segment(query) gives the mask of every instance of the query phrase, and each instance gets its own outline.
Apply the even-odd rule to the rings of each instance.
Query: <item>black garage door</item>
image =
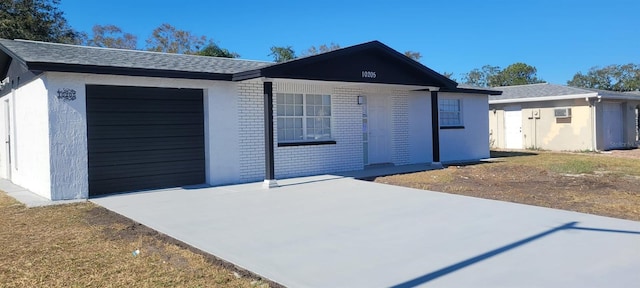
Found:
[[[197,89],[185,89],[86,85],[87,102],[89,195],[93,196],[103,194],[136,190],[179,186],[204,183],[205,177],[203,90]]]

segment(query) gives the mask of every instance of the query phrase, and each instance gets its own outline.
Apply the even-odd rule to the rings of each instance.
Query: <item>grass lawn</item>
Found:
[[[4,193],[0,193],[0,286],[5,287],[221,287],[269,287],[268,283],[251,277],[245,272],[226,267],[211,257],[196,253],[184,245],[143,226],[88,202],[83,203],[34,208],[26,208]],[[132,254],[136,248],[141,252],[137,257]]]
[[[495,162],[461,166],[450,166],[446,169],[376,178],[376,182],[450,193],[575,211],[599,215],[640,221],[640,159],[635,158],[615,157],[606,154],[584,153],[560,153],[531,151],[521,152],[493,151],[491,156],[500,159]]]

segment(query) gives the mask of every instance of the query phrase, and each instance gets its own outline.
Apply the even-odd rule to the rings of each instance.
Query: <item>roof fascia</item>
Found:
[[[489,100],[489,104],[501,104],[514,103],[531,102],[546,101],[565,100],[585,98],[593,98],[598,96],[598,93],[594,93],[576,94],[567,95],[553,96],[537,97],[515,98],[505,99],[493,100]]]
[[[448,88],[444,88],[439,90],[441,91],[439,92],[445,92],[462,93],[473,94],[494,95],[501,95],[503,91],[493,90],[478,89],[468,88],[458,88],[452,89]]]
[[[169,70],[162,70],[122,67],[115,67],[92,65],[90,65],[54,63],[42,62],[26,62],[27,66],[29,70],[84,73],[97,74],[122,75],[129,76],[141,76],[167,78],[193,79],[210,80],[217,80],[232,81],[232,74],[227,74],[200,72],[179,71]]]

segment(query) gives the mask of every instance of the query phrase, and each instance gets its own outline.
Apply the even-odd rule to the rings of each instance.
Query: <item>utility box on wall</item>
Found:
[[[540,109],[531,109],[529,114],[528,119],[540,119]]]
[[[555,109],[554,110],[554,116],[557,118],[570,118],[571,116],[571,108],[557,108]]]

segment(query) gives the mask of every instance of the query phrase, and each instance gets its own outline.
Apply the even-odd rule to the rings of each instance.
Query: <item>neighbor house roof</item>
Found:
[[[607,99],[636,99],[640,100],[640,96],[636,96],[630,93],[584,88],[580,88],[569,86],[545,83],[511,86],[493,87],[493,89],[503,91],[502,95],[493,95],[489,97],[489,104],[547,101],[570,99],[588,98],[597,97]]]
[[[103,74],[117,74],[146,76],[151,71],[155,71],[158,77],[173,77],[202,79],[231,80],[231,74],[259,68],[275,64],[270,62],[255,61],[216,57],[175,54],[133,50],[81,46],[23,40],[12,40],[0,39],[0,49],[13,58],[23,62],[29,70],[96,73]]]

